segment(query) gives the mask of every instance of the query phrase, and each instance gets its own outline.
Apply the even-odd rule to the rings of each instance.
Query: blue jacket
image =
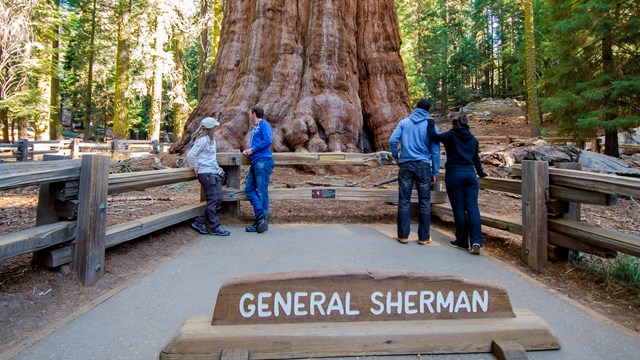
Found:
[[[265,119],[261,119],[254,127],[252,133],[249,145],[250,148],[252,148],[253,152],[249,157],[252,164],[258,159],[267,158],[273,158],[271,149],[272,141],[272,128],[270,124]]]
[[[405,162],[414,161],[426,161],[432,165],[432,176],[437,176],[440,166],[440,147],[439,143],[431,141],[428,136],[427,129],[429,113],[422,109],[416,108],[408,118],[401,120],[390,137],[389,144],[393,158],[398,160],[400,164]],[[398,157],[398,144],[401,143],[402,148]]]

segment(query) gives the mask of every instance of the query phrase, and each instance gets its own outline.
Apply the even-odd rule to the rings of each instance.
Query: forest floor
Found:
[[[57,271],[31,265],[31,254],[26,254],[0,262],[0,350],[1,354],[23,339],[40,335],[67,322],[153,270],[157,266],[183,251],[197,241],[187,222],[145,237],[107,249],[105,275],[94,287],[83,288],[65,266]],[[632,333],[640,333],[640,288],[612,279],[587,261],[550,263],[540,274],[523,266],[520,260],[520,236],[483,226],[485,240],[484,255],[509,264],[534,279],[599,313],[609,320]],[[272,224],[291,223],[395,223],[396,205],[361,202],[305,201],[281,200],[271,202]],[[122,194],[108,198],[108,226],[195,203],[200,199],[199,184],[193,181]],[[396,176],[397,168],[393,166],[333,168],[329,171],[322,167],[302,169],[295,167],[276,167],[272,177],[271,188],[305,187],[321,183],[345,186],[357,183],[357,187],[372,188],[374,183]],[[0,202],[0,235],[36,226],[37,186],[3,192]],[[522,108],[493,104],[472,118],[472,131],[477,135],[510,135],[528,139],[529,131]],[[615,207],[582,205],[582,220],[602,227],[640,236],[640,205],[632,199],[620,199]],[[481,212],[517,219],[521,213],[521,200],[518,196],[482,190],[479,201]],[[220,219],[224,225],[248,225],[252,220],[251,207],[244,202],[239,217],[223,214]],[[451,236],[454,230],[452,220],[434,218],[432,225],[434,229]],[[154,159],[130,161],[128,166],[137,170],[153,170]],[[492,176],[506,176],[498,169],[487,166],[485,170]],[[176,157],[167,155],[161,161],[168,166],[175,164]],[[395,182],[383,186],[396,187]]]

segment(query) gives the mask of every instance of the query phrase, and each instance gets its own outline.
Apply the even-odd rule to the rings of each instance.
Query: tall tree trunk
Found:
[[[163,76],[162,61],[163,47],[166,37],[166,33],[164,27],[162,14],[156,17],[155,46],[155,53],[153,57],[154,66],[152,92],[152,98],[151,100],[149,130],[147,137],[148,140],[159,140],[160,136],[160,131],[162,116],[162,82]]]
[[[608,74],[614,71],[613,46],[611,28],[607,27],[604,32],[601,43],[602,43],[602,61],[603,71]],[[604,151],[605,155],[616,157],[620,157],[618,138],[618,129],[614,126],[606,126],[605,131],[605,147]],[[607,105],[608,110],[605,114],[605,121],[609,122],[615,120],[618,115],[615,106],[612,105],[611,94],[610,88],[607,88],[607,94],[604,99],[604,101]]]
[[[201,0],[200,13],[200,20],[201,28],[199,37],[200,41],[199,56],[199,70],[198,93],[198,100],[200,100],[202,96],[202,92],[205,85],[207,74],[208,68],[208,52],[209,48],[208,29],[208,6],[209,0]]]
[[[59,61],[59,47],[60,27],[56,22],[53,32],[51,67],[50,101],[50,116],[49,120],[50,136],[51,139],[62,139],[62,122],[61,115],[62,111],[61,107],[60,94]],[[54,0],[56,7],[56,11],[59,12],[60,4],[60,0]]]
[[[408,96],[408,86],[399,51],[401,42],[397,15],[394,0],[358,0],[349,2],[334,0],[243,0],[226,2],[220,46],[213,66],[207,78],[200,103],[190,117],[183,137],[174,143],[171,152],[182,151],[189,147],[192,134],[204,116],[217,116],[221,122],[220,130],[215,132],[220,150],[245,148],[249,139],[249,109],[256,104],[265,109],[266,117],[274,128],[273,150],[277,151],[337,151],[354,152],[361,151],[359,144],[371,143],[373,149],[387,149],[389,136],[399,120],[408,115],[411,109]]]
[[[34,140],[49,140],[50,130],[50,122],[51,110],[49,102],[43,103],[44,112],[36,116],[34,120]],[[51,95],[51,76],[43,74],[39,77],[37,87],[39,92],[42,99],[50,99]]]
[[[88,66],[88,75],[84,108],[85,108],[84,121],[84,140],[87,141],[90,139],[91,135],[92,102],[93,73],[95,46],[95,31],[96,23],[97,1],[93,0],[92,16],[90,40]]]
[[[2,142],[7,143],[11,141],[9,136],[10,132],[10,126],[8,116],[8,112],[7,108],[3,107],[0,107],[0,124],[2,124]]]
[[[184,127],[187,121],[189,114],[189,107],[186,94],[184,80],[183,60],[184,48],[183,42],[179,40],[175,40],[174,59],[175,68],[174,75],[176,79],[172,92],[174,97],[172,101],[174,137],[176,139],[182,137]]]
[[[129,139],[129,110],[128,106],[127,95],[129,84],[129,54],[128,23],[131,7],[131,0],[118,0],[118,6],[117,29],[117,42],[116,65],[115,83],[114,104],[113,133],[115,139]]]
[[[539,110],[537,98],[537,90],[536,67],[535,60],[536,52],[534,32],[533,5],[531,0],[523,0],[525,23],[525,46],[526,68],[527,105],[527,119],[531,127],[532,136],[540,136],[541,134],[539,123]]]

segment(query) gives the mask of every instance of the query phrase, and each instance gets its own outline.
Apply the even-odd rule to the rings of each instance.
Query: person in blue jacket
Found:
[[[410,203],[414,184],[416,182],[419,202],[418,244],[423,245],[431,243],[430,228],[430,203],[431,187],[435,182],[440,166],[440,147],[438,143],[432,143],[427,135],[427,127],[431,102],[426,99],[421,99],[409,117],[401,120],[391,135],[389,142],[391,152],[399,167],[398,176],[398,187],[397,240],[403,244],[407,244],[410,231]],[[401,143],[401,150],[397,148]]]
[[[268,230],[268,222],[270,217],[269,206],[268,186],[270,181],[270,177],[274,167],[273,155],[271,150],[272,140],[272,127],[264,118],[264,112],[262,108],[254,107],[250,113],[250,122],[254,125],[250,139],[249,147],[242,152],[243,155],[249,157],[251,164],[247,178],[244,191],[253,208],[255,219],[254,223],[246,228],[246,232],[253,232],[262,233]]]
[[[445,175],[445,183],[454,218],[456,240],[449,242],[451,246],[468,250],[471,254],[478,255],[483,244],[480,213],[478,204],[479,184],[476,174],[480,177],[488,176],[483,170],[479,155],[479,141],[474,137],[469,128],[468,119],[465,115],[460,115],[452,120],[452,129],[441,134],[437,133],[434,119],[429,119],[428,133],[431,140],[443,143],[446,152]]]

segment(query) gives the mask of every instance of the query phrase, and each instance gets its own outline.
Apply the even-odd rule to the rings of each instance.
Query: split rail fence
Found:
[[[86,154],[107,154],[114,157],[121,155],[133,156],[155,154],[166,152],[172,143],[161,143],[156,140],[151,141],[145,140],[113,140],[103,143],[81,142],[80,139],[62,140],[31,141],[26,139],[17,141],[13,143],[0,143],[0,160],[13,161],[31,161],[40,159],[44,155],[56,155],[69,156],[74,159]]]
[[[116,174],[109,174],[109,156],[91,155],[78,160],[64,160],[0,164],[0,190],[36,185],[40,186],[35,227],[0,237],[0,260],[32,252],[34,261],[55,267],[71,262],[80,281],[85,285],[93,285],[104,273],[105,249],[191,219],[201,213],[205,203],[195,204],[106,228],[106,207],[108,195],[175,183],[196,180],[193,170],[186,168]],[[551,255],[562,253],[562,249],[572,249],[607,257],[617,250],[640,258],[640,237],[633,236],[585,224],[579,221],[580,203],[603,205],[615,205],[618,194],[640,198],[640,179],[591,173],[561,168],[549,168],[547,162],[525,161],[519,170],[522,180],[486,178],[480,180],[481,188],[522,195],[522,222],[482,213],[483,225],[510,231],[523,237],[522,260],[534,269],[542,269]],[[270,197],[274,200],[307,200],[311,199],[397,202],[397,189],[365,189],[349,187],[312,187],[314,188],[270,189]],[[389,153],[371,154],[333,153],[275,153],[275,165],[366,165],[370,166],[391,165]],[[228,212],[239,213],[239,201],[246,200],[240,186],[241,165],[248,165],[247,160],[238,152],[218,153],[218,162],[226,171],[226,183],[223,192]],[[432,213],[451,216],[444,191],[432,191]],[[418,202],[415,192],[412,202]]]

